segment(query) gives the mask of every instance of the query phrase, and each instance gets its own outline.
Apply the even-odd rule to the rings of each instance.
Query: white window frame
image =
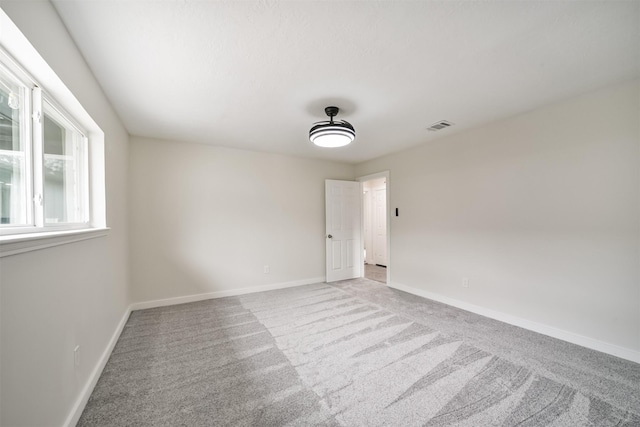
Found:
[[[31,90],[31,96],[27,96],[29,105],[29,113],[27,119],[31,125],[27,127],[26,156],[32,160],[26,162],[25,170],[28,191],[27,216],[28,226],[18,225],[1,225],[0,230],[0,257],[46,248],[107,235],[109,230],[106,223],[104,133],[87,112],[78,100],[4,12],[0,9],[0,53],[0,60],[8,71]],[[34,159],[38,158],[43,159],[42,132],[42,100],[46,100],[51,107],[65,118],[65,124],[69,124],[86,138],[86,167],[84,172],[87,189],[84,203],[86,223],[45,224],[43,205],[37,204],[37,194],[44,195],[43,178],[44,159],[41,167],[36,166]]]
[[[26,194],[22,195],[29,199],[30,190],[33,186],[33,163],[31,159],[33,158],[33,144],[29,143],[33,140],[33,132],[32,119],[28,113],[21,117],[20,131],[24,144],[24,170]],[[19,84],[24,92],[23,104],[26,111],[31,111],[33,107],[32,96],[33,86],[27,81],[28,77],[19,70],[11,67],[6,59],[6,55],[0,48],[0,70],[7,72],[11,77],[15,81]],[[25,200],[25,217],[26,224],[33,224],[34,210],[33,204]],[[25,224],[13,225],[4,225],[0,224],[0,227],[15,230],[13,229],[25,228]],[[6,154],[15,155],[15,152]]]
[[[58,106],[55,100],[44,93],[41,96],[41,117],[45,116],[45,103],[48,104],[48,109],[51,110],[51,118],[55,121],[73,130],[80,135],[83,140],[84,148],[81,153],[82,161],[81,169],[78,174],[82,175],[79,181],[81,196],[81,201],[83,205],[82,210],[85,220],[76,222],[55,224],[56,223],[47,223],[44,211],[37,220],[39,221],[43,218],[45,219],[41,226],[49,230],[81,229],[90,227],[90,214],[89,195],[90,191],[89,180],[89,160],[88,156],[89,142],[85,132],[70,115],[66,114],[62,108]],[[47,202],[44,196],[44,188],[42,188],[40,193],[44,198],[44,203],[39,207],[43,210]],[[44,148],[42,145],[41,150],[44,163]],[[42,137],[39,143],[43,144],[44,140]],[[44,164],[40,171],[44,171]],[[37,183],[44,183],[44,179]]]
[[[37,233],[41,232],[85,229],[90,227],[89,188],[88,159],[85,155],[88,151],[88,140],[85,132],[77,123],[72,116],[68,113],[23,70],[8,62],[8,55],[0,49],[0,65],[11,73],[28,91],[29,96],[25,97],[24,108],[26,113],[23,117],[27,125],[23,127],[25,135],[25,151],[26,201],[27,225],[0,224],[0,236],[15,235],[26,233]],[[80,134],[87,146],[82,153],[81,178],[80,182],[82,195],[80,195],[83,206],[84,221],[64,223],[48,223],[45,218],[45,207],[47,202],[44,192],[44,175],[45,163],[43,129],[43,124],[45,113],[56,122]]]

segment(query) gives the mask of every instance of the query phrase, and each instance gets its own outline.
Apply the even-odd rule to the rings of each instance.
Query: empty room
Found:
[[[0,5],[0,425],[4,427],[141,426],[640,426],[640,1],[190,0],[1,0]]]

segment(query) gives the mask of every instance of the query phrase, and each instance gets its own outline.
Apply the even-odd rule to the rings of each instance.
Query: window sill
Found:
[[[6,236],[0,236],[0,258],[18,254],[76,242],[101,237],[108,235],[110,229],[106,227],[102,228],[96,228],[76,230],[54,231]]]

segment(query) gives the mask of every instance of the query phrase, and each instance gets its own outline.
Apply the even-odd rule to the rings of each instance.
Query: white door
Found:
[[[361,244],[361,210],[360,183],[351,181],[325,180],[326,214],[326,281],[330,282],[360,277],[363,251]]]
[[[374,222],[373,226],[374,236],[374,242],[373,243],[375,264],[386,266],[387,264],[387,218],[386,195],[386,187],[374,189]]]

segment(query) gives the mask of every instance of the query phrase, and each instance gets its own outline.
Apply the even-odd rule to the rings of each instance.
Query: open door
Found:
[[[351,181],[325,180],[326,216],[326,281],[330,282],[360,277],[361,273],[362,257],[363,250],[361,236],[361,186],[360,182]]]

